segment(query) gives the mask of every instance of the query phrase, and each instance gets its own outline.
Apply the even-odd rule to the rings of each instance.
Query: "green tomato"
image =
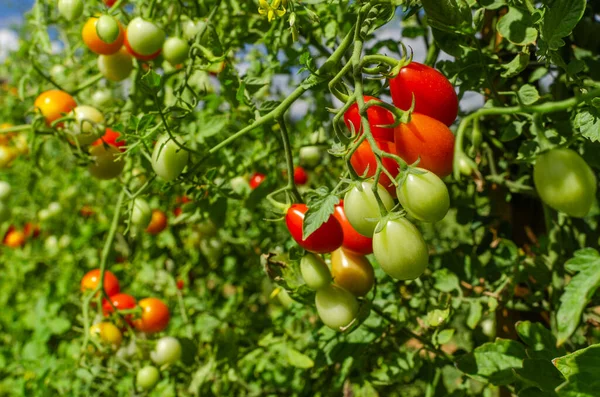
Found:
[[[105,78],[111,81],[117,82],[126,79],[130,75],[133,68],[133,59],[124,46],[118,52],[108,55],[98,55],[98,69]]]
[[[78,141],[80,145],[89,145],[103,135],[104,131],[103,124],[105,120],[103,114],[95,108],[83,105],[85,106],[77,106],[70,115],[76,120],[69,122],[68,128],[68,132]]]
[[[299,154],[300,160],[300,164],[308,168],[313,168],[321,163],[322,151],[318,146],[306,146],[301,148]]]
[[[152,216],[152,211],[149,205],[144,199],[136,198],[134,202],[132,207],[131,222],[134,225],[145,229],[149,224],[151,220]]]
[[[313,253],[307,253],[301,260],[301,265],[300,263],[302,277],[309,288],[316,290],[326,287],[331,284],[332,280],[331,273],[324,260],[320,256]]]
[[[200,21],[186,20],[183,24],[182,28],[183,32],[183,36],[188,40],[194,39],[196,35],[200,32],[200,30],[204,29],[203,36],[201,40],[200,44],[204,45],[209,37],[208,33],[208,29],[205,28],[206,22]]]
[[[61,214],[62,208],[61,204],[57,202],[52,202],[48,205],[47,209],[49,212],[50,216],[57,216]]]
[[[154,148],[152,155],[152,166],[157,175],[167,182],[174,180],[180,175],[187,164],[189,157],[188,151],[181,149],[167,134],[158,140]]]
[[[99,38],[104,42],[108,44],[112,44],[118,37],[121,32],[120,26],[116,20],[112,16],[108,15],[103,15],[98,18],[96,25],[96,32]]]
[[[597,182],[595,174],[586,162],[574,150],[559,148],[547,151],[538,156],[533,172],[534,182],[538,193],[543,202],[554,209],[565,213],[573,217],[586,217],[595,199],[597,188]]]
[[[161,49],[165,40],[165,35],[164,31],[153,23],[145,20],[140,17],[136,17],[128,24],[127,31],[127,41],[131,49],[136,53],[145,56],[153,55]]]
[[[409,221],[405,218],[389,220],[380,231],[374,234],[373,239],[373,251],[375,258],[386,274],[396,279],[403,280],[408,280],[415,279],[421,275],[427,267],[429,258],[427,245],[418,229]]]
[[[182,353],[182,348],[180,343],[178,339],[170,336],[166,336],[161,338],[158,340],[154,350],[150,353],[150,357],[153,362],[157,365],[161,366],[167,364],[172,364],[180,360]]]
[[[95,105],[96,107],[101,108],[108,106],[113,102],[113,97],[110,91],[105,89],[99,89],[95,90],[91,97],[91,103]],[[101,73],[106,77],[106,76],[101,69]]]
[[[436,222],[442,220],[448,212],[450,204],[450,200],[448,190],[444,182],[435,174],[425,169],[417,168],[417,173],[410,172],[401,185],[397,189],[397,195],[400,203],[409,215],[418,220],[426,222]]]
[[[189,47],[188,43],[184,40],[180,38],[176,37],[170,37],[164,42],[162,53],[164,58],[173,66],[181,64],[188,58]]]
[[[286,308],[290,306],[291,304],[295,302],[290,296],[288,292],[285,289],[281,288],[277,294],[277,297],[282,306]]]
[[[316,292],[315,301],[318,314],[325,325],[339,332],[340,328],[348,326],[356,317],[359,307],[357,300],[350,292],[334,284],[328,286],[320,289]]]
[[[356,231],[367,237],[372,237],[376,226],[381,216],[380,210],[375,196],[372,190],[373,186],[373,182],[362,182],[362,193],[356,186],[346,193],[344,200],[344,210],[349,222]],[[379,184],[377,188],[378,193],[385,207],[388,211],[392,209],[394,205],[394,201],[391,195]]]
[[[61,15],[62,16],[69,21],[72,21],[81,17],[84,8],[82,0],[58,0],[58,10]]]
[[[9,183],[4,181],[0,181],[0,201],[7,200],[11,193],[11,187]]]
[[[11,208],[5,202],[1,201],[0,202],[0,224],[4,223],[5,222],[10,219],[11,215]]]
[[[93,163],[89,165],[88,170],[91,175],[99,179],[106,180],[115,178],[120,175],[124,168],[125,163],[122,157],[120,157],[120,151],[113,146],[101,145],[91,147],[90,152]]]
[[[150,390],[155,386],[159,379],[159,372],[157,368],[153,366],[145,366],[138,371],[136,377],[136,384],[140,389],[145,390]]]

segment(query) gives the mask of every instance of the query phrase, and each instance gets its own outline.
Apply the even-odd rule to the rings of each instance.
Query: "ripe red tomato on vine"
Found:
[[[303,228],[305,215],[308,210],[307,204],[293,204],[288,209],[285,217],[287,227],[294,240],[303,248],[310,252],[321,253],[326,253],[331,252],[338,248],[342,245],[344,236],[342,227],[338,221],[333,215],[306,239],[303,239]]]
[[[297,165],[294,169],[294,180],[295,184],[299,185],[303,185],[307,183],[308,179],[308,176],[304,168]]]
[[[347,250],[359,255],[367,255],[373,252],[372,243],[372,238],[364,236],[356,231],[349,221],[344,211],[343,200],[341,200],[335,207],[334,217],[338,220],[343,230],[343,240],[342,247]]]
[[[251,177],[249,181],[249,185],[252,190],[256,189],[259,185],[263,183],[263,182],[266,178],[266,175],[263,174],[258,172],[255,172]]]
[[[139,301],[139,305],[142,309],[142,313],[140,318],[134,320],[133,324],[136,330],[147,333],[154,333],[162,331],[168,326],[170,319],[170,313],[167,305],[159,299],[155,298],[146,298]]]
[[[350,161],[354,169],[359,176],[370,177],[374,176],[376,174],[377,166],[377,161],[370,144],[367,140],[366,140],[361,143],[353,154]],[[399,174],[399,164],[393,159],[383,156],[382,161],[383,166],[387,169],[394,178]],[[380,175],[379,184],[383,186],[392,196],[396,197],[396,188],[392,181],[383,171]],[[377,146],[385,152],[393,154],[396,152],[395,144],[390,142],[377,141]]]
[[[393,142],[394,128],[385,128],[381,126],[394,124],[394,115],[388,110],[379,106],[372,106],[367,109],[367,116],[373,137],[379,141],[384,141]],[[358,104],[354,103],[344,114],[344,121],[349,130],[353,130],[357,135],[361,135],[363,131],[362,128],[361,117],[359,111]],[[364,102],[372,101],[382,102],[382,101],[374,97],[364,95]]]
[[[94,269],[85,274],[81,281],[81,291],[85,292],[93,290],[97,287],[99,283],[101,278],[101,274],[100,269]],[[110,271],[106,270],[104,273],[104,289],[108,296],[112,296],[120,292],[120,287],[119,282],[116,276]]]
[[[121,135],[118,131],[115,131],[109,128],[106,128],[105,133],[102,137],[92,143],[91,146],[96,146],[104,144],[110,145],[115,147],[121,151],[121,152],[125,152],[126,141],[119,139]]]

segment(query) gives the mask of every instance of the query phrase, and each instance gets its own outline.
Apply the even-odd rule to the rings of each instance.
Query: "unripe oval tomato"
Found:
[[[120,153],[114,146],[107,145],[91,146],[90,153],[93,163],[89,165],[88,170],[91,175],[102,180],[107,180],[115,178],[119,176],[123,170],[125,165],[125,162],[123,158],[119,157]]]
[[[286,215],[286,224],[289,231],[295,241],[303,248],[308,251],[318,253],[325,253],[333,251],[341,246],[343,239],[343,231],[338,221],[332,216],[306,239],[303,239],[303,226],[305,214],[309,208],[304,204],[294,204],[288,208]]]
[[[44,92],[37,97],[34,103],[34,107],[38,109],[41,112],[45,119],[47,124],[49,125],[56,120],[67,114],[77,107],[77,104],[72,96],[61,90],[50,90]]]
[[[359,146],[352,156],[350,161],[352,166],[358,175],[367,178],[372,177],[376,174],[377,166],[376,158],[368,141],[364,140]],[[396,196],[396,188],[389,177],[383,171],[380,175],[379,184],[385,188],[392,196]],[[392,176],[396,177],[399,172],[399,166],[397,162],[391,158],[383,157],[382,162],[383,166],[389,171]],[[377,146],[382,150],[389,153],[396,154],[395,143],[378,141]]]
[[[300,164],[301,164],[309,168],[313,168],[321,163],[322,151],[318,146],[305,146],[300,149],[299,154],[300,160]]]
[[[162,51],[163,52],[163,56],[171,65],[175,66],[181,64],[188,58],[189,46],[187,42],[181,38],[177,37],[169,37],[164,43]]]
[[[8,205],[8,204],[1,200],[0,201],[0,224],[4,223],[5,222],[10,219],[11,215],[11,209]]]
[[[332,279],[330,271],[323,259],[320,256],[313,253],[306,253],[301,260],[300,268],[302,277],[309,288],[316,290],[327,286],[331,284]]]
[[[346,193],[343,204],[345,213],[348,220],[354,229],[363,236],[372,237],[376,226],[381,216],[380,209],[377,200],[373,191],[373,182],[365,182],[362,182],[362,193],[356,186]],[[377,190],[383,204],[388,211],[392,209],[394,205],[393,197],[380,185],[378,185]]]
[[[166,214],[162,211],[155,208],[152,212],[151,219],[150,223],[146,229],[147,232],[153,235],[156,235],[161,232],[166,228],[167,224],[167,219]]]
[[[152,211],[149,205],[144,199],[136,198],[132,207],[131,222],[134,225],[143,228],[147,228],[152,220]]]
[[[423,114],[431,117],[449,126],[453,123],[457,116],[458,110],[458,99],[453,86],[444,75],[435,69],[425,65],[415,62],[411,62],[410,64],[402,68],[398,75],[390,80],[390,90],[394,105],[403,110],[407,110],[411,107],[414,94],[415,105],[414,112]]]
[[[102,125],[105,120],[103,114],[95,108],[83,105],[75,107],[70,115],[76,120],[68,122],[67,128],[69,133],[78,141],[80,145],[89,145],[100,137],[102,133]]]
[[[405,218],[389,220],[383,229],[374,235],[373,240],[373,246],[375,258],[385,272],[390,276],[396,279],[403,280],[408,280],[415,279],[421,275],[427,267],[429,258],[427,246],[419,230],[409,221]]]
[[[374,284],[374,270],[368,259],[364,256],[358,255],[341,248],[331,253],[331,272],[335,284],[345,289],[356,296],[365,296],[372,288]]]
[[[112,43],[105,43],[98,35],[96,26],[99,18],[97,17],[90,17],[82,29],[82,38],[87,47],[93,52],[100,55],[108,55],[116,53],[123,45],[125,36],[124,35],[124,30],[121,24],[118,22],[118,32],[117,37]]]
[[[112,323],[108,322],[99,322],[101,323],[93,324],[90,328],[90,333],[93,338],[98,338],[101,343],[110,347],[116,349],[121,345],[122,341],[122,334],[120,330]]]
[[[11,186],[8,182],[2,181],[0,181],[0,201],[7,200],[10,195],[12,190]]]
[[[126,142],[120,138],[120,133],[109,128],[106,128],[104,135],[100,138],[92,143],[91,146],[96,146],[106,144],[118,148],[121,152],[125,151]]]
[[[140,389],[145,390],[150,390],[155,386],[159,379],[159,372],[157,368],[151,365],[147,365],[142,368],[137,372],[136,379],[136,384]]]
[[[597,180],[593,171],[581,156],[573,150],[562,148],[556,148],[543,153],[537,157],[533,174],[535,186],[542,201],[554,209],[565,213],[573,217],[586,217],[595,199],[597,188]]]
[[[168,135],[164,135],[157,141],[152,154],[152,166],[157,175],[167,182],[174,180],[180,175],[187,164],[189,156],[189,153],[185,150],[181,149]]]
[[[21,230],[12,229],[5,234],[3,242],[5,246],[12,248],[16,248],[20,247],[24,245],[26,241],[26,237],[24,232],[20,231]]]
[[[343,200],[340,200],[340,203],[336,205],[334,215],[342,227],[344,236],[342,246],[346,250],[353,252],[359,255],[367,255],[373,252],[372,245],[372,238],[367,237],[362,235],[355,230],[350,223],[344,212]]]
[[[308,180],[308,176],[305,170],[301,167],[297,165],[294,169],[294,180],[295,184],[299,185],[303,185],[306,184]]]
[[[315,301],[318,314],[325,325],[339,332],[340,328],[348,326],[356,317],[359,307],[358,303],[354,295],[342,288],[334,284],[330,285],[317,291],[315,297]]]
[[[170,315],[167,305],[157,298],[146,298],[139,301],[139,305],[143,310],[141,318],[134,320],[133,324],[136,330],[147,333],[154,333],[162,331],[169,325]]]
[[[150,357],[152,361],[156,364],[160,366],[167,364],[173,364],[178,361],[181,357],[182,353],[182,348],[181,344],[178,339],[170,336],[165,336],[158,340],[154,350],[150,353]]]
[[[101,276],[100,269],[94,269],[85,274],[81,281],[81,291],[84,292],[94,290],[97,286],[100,281]],[[120,289],[119,282],[115,275],[110,271],[106,270],[104,276],[104,289],[109,297],[119,293]]]
[[[72,21],[78,18],[82,15],[83,11],[83,4],[82,0],[58,0],[58,9],[60,14],[67,20]]]
[[[394,115],[388,110],[379,106],[372,106],[367,109],[367,116],[373,137],[377,140],[393,142],[394,138],[394,128],[383,128],[382,125],[390,125],[394,124]],[[355,134],[360,135],[363,133],[361,118],[357,103],[354,103],[344,114],[344,121],[349,130],[354,131]],[[372,101],[383,102],[379,99],[371,96],[364,96],[364,102]]]
[[[442,220],[448,212],[450,204],[450,200],[448,190],[444,182],[438,176],[431,172],[417,167],[417,172],[409,172],[409,173],[398,189],[398,198],[400,203],[410,216],[418,220],[426,222],[436,222]]]
[[[133,68],[133,59],[125,47],[122,47],[120,50],[113,54],[107,55],[100,55],[98,58],[98,67],[101,74],[108,80],[116,82],[124,80],[130,75]]]
[[[126,40],[126,45],[135,57],[147,57],[151,56],[153,58],[159,54],[165,40],[165,32],[153,23],[145,20],[140,17],[136,17],[130,21],[127,27]]]
[[[455,137],[445,124],[428,116],[413,112],[410,123],[403,123],[396,127],[394,132],[396,153],[409,164],[411,164],[420,159],[418,166],[433,172],[440,177],[448,176],[452,171]]]
[[[249,181],[249,185],[252,190],[256,189],[266,178],[266,175],[265,175],[261,173],[255,172],[251,177]]]

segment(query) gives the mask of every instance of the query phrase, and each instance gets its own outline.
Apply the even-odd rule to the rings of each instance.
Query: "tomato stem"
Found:
[[[285,158],[286,158],[287,173],[287,177],[288,181],[286,186],[287,190],[290,194],[293,202],[296,203],[302,203],[302,199],[297,189],[294,178],[294,171],[293,156],[290,143],[289,136],[283,117],[279,117],[278,121],[280,128],[281,137],[284,149]]]

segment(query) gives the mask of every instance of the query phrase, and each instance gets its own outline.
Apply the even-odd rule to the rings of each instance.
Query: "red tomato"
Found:
[[[255,189],[266,179],[265,175],[261,173],[255,172],[251,177],[249,182],[250,188],[254,190]]]
[[[126,151],[124,147],[126,144],[125,140],[119,140],[120,133],[109,128],[106,128],[105,134],[99,139],[93,142],[90,146],[96,146],[100,145],[104,143],[113,146],[117,148],[122,152]]]
[[[181,196],[176,198],[176,203],[179,204],[185,204],[191,202],[192,202],[192,200],[186,196]],[[182,213],[182,208],[178,206],[179,207],[174,208],[173,212],[176,218],[178,216]]]
[[[394,124],[394,117],[392,113],[383,107],[373,106],[367,110],[367,115],[373,136],[376,140],[393,142],[393,128],[383,128],[382,125],[390,125]],[[352,131],[351,124],[356,134],[362,134],[362,130],[361,119],[358,108],[358,104],[354,103],[344,114],[344,121],[348,128]],[[377,98],[369,96],[364,96],[364,101],[367,102],[371,100],[383,102]]]
[[[457,116],[458,110],[458,99],[453,86],[444,75],[435,69],[417,62],[413,62],[402,68],[398,76],[390,80],[390,89],[392,98],[395,105],[399,108],[407,111],[411,106],[414,93],[415,105],[414,112],[424,114],[433,118],[449,126],[453,123]]]
[[[302,239],[303,233],[303,225],[305,214],[309,208],[304,204],[293,204],[288,210],[286,216],[286,224],[289,231],[296,242],[302,247],[308,251],[319,253],[325,253],[333,251],[340,247],[343,241],[343,230],[336,218],[332,216],[305,240]]]
[[[178,279],[176,282],[176,286],[178,290],[183,290],[183,289],[185,285],[184,281],[182,279]]]
[[[167,219],[166,215],[163,211],[156,209],[152,210],[152,215],[150,223],[146,229],[147,232],[151,234],[156,235],[161,232],[166,228],[167,224]]]
[[[115,4],[117,0],[103,0],[106,6],[111,7]]]
[[[15,229],[11,227],[5,235],[3,240],[3,244],[9,247],[14,248],[20,247],[24,245],[26,241],[26,234],[21,231]]]
[[[297,185],[302,185],[306,184],[308,180],[308,176],[306,172],[303,167],[297,166],[294,169],[294,180]]]
[[[31,237],[36,238],[39,236],[40,232],[40,227],[39,225],[28,222],[24,225],[24,233],[27,239]]]
[[[109,315],[110,313],[114,312],[113,305],[117,310],[121,310],[132,309],[136,307],[136,299],[132,296],[128,294],[122,293],[117,293],[117,294],[110,296],[110,298],[112,305],[106,299],[103,303],[103,312],[105,316]]]
[[[355,171],[361,176],[371,177],[375,175],[377,167],[377,164],[375,156],[368,141],[364,140],[359,146],[351,158],[351,163]],[[380,175],[379,184],[386,188],[386,189],[394,198],[396,195],[396,189],[391,180],[386,174],[382,173]],[[390,158],[382,158],[383,165],[395,178],[399,172],[399,166],[397,162]],[[377,144],[380,149],[389,153],[394,153],[396,150],[394,143],[379,141]]]
[[[396,154],[410,164],[421,158],[418,167],[426,169],[436,174],[441,178],[448,175],[452,172],[455,137],[445,124],[431,117],[417,113],[413,113],[410,122],[405,124],[400,124],[394,131],[395,136]]]
[[[83,292],[95,289],[99,282],[101,277],[100,273],[100,269],[94,269],[85,274],[81,281],[81,291]],[[115,275],[111,272],[107,270],[104,275],[104,289],[109,297],[119,293],[120,289],[119,282]]]
[[[154,333],[162,331],[169,325],[170,315],[167,305],[157,298],[146,298],[139,301],[139,305],[143,310],[141,318],[134,320],[133,323],[134,327],[139,331],[147,333]]]
[[[334,215],[342,227],[343,231],[343,240],[342,247],[347,250],[360,255],[367,255],[373,252],[372,243],[372,238],[367,237],[360,234],[352,227],[345,214],[343,204],[343,200],[340,200],[339,204],[336,205]]]
[[[86,205],[84,205],[80,210],[80,212],[81,216],[86,217],[90,217],[95,214],[95,211],[90,206]]]

